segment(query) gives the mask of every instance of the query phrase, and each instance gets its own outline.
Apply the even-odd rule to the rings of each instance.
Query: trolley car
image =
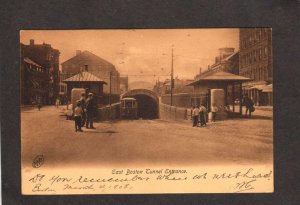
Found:
[[[137,119],[138,105],[138,103],[136,99],[135,98],[127,97],[122,99],[121,100],[121,111],[120,109],[121,118],[132,118]]]

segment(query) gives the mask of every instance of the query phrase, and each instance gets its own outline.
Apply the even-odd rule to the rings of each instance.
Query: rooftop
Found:
[[[66,82],[98,82],[102,83],[107,84],[105,81],[90,73],[86,71],[82,72],[80,72],[80,73],[69,78],[63,81]]]
[[[61,63],[62,65],[68,62],[72,61],[77,58],[86,58],[90,60],[96,61],[100,61],[102,63],[109,64],[107,65],[114,66],[113,64],[102,58],[101,58],[98,56],[94,54],[89,51],[83,51],[69,59],[64,62]]]
[[[222,71],[223,72],[218,72],[212,73],[206,76],[201,77],[201,76],[196,80],[191,83],[187,84],[188,86],[197,84],[202,82],[211,81],[218,81],[235,82],[243,82],[252,80],[250,79],[245,77]]]

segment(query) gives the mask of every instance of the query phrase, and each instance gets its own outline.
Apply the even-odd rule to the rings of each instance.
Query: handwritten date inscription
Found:
[[[179,187],[183,185],[189,186],[190,182],[195,187],[205,187],[205,183],[214,183],[217,190],[220,184],[225,184],[230,188],[223,192],[231,192],[236,193],[247,192],[251,192],[255,191],[256,187],[272,179],[272,171],[270,170],[266,172],[258,172],[251,168],[247,170],[235,172],[210,172],[190,170],[181,170],[161,169],[157,170],[143,169],[135,170],[123,169],[114,169],[109,173],[104,176],[99,175],[89,176],[82,175],[76,176],[72,175],[68,176],[56,175],[36,174],[28,180],[31,185],[32,183],[32,192],[47,193],[64,193],[64,191],[83,193],[133,193],[141,187],[154,186],[152,185],[159,186],[165,183]]]

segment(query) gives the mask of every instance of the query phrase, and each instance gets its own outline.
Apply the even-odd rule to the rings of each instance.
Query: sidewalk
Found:
[[[22,112],[24,110],[28,110],[33,109],[38,107],[34,105],[33,105],[21,105],[20,107]]]
[[[271,111],[273,111],[273,106],[255,106],[255,109],[258,110]]]

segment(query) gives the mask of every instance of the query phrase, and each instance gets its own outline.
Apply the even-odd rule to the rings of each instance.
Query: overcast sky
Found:
[[[153,83],[158,79],[163,80],[170,74],[171,66],[171,58],[172,44],[174,49],[174,77],[178,76],[180,78],[189,79],[193,79],[195,75],[199,73],[200,66],[202,71],[207,69],[207,66],[213,64],[215,56],[218,55],[218,48],[225,47],[232,47],[238,50],[239,44],[239,33],[238,29],[162,29],[140,30],[135,30],[47,30],[25,31],[21,31],[21,42],[28,45],[30,39],[34,39],[36,44],[40,44],[44,42],[52,45],[52,47],[60,51],[60,64],[74,56],[77,50],[87,50],[112,63],[122,75],[129,75],[130,81],[145,80]]]

